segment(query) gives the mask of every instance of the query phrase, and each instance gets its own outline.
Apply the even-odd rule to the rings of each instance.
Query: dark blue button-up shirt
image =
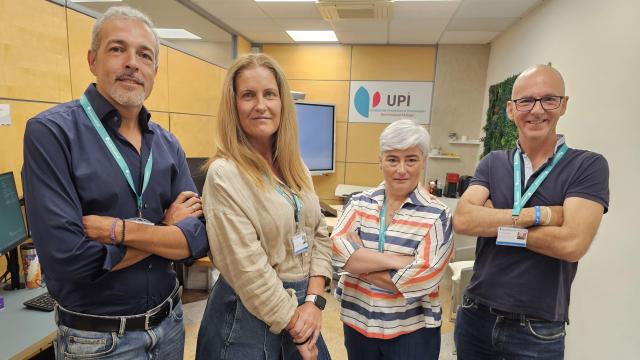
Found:
[[[156,306],[169,296],[175,285],[176,275],[172,269],[170,260],[154,255],[119,271],[112,271],[113,267],[122,260],[126,252],[126,246],[105,245],[87,238],[83,230],[82,215],[97,215],[128,218],[137,216],[136,198],[119,167],[83,110],[78,100],[51,108],[28,121],[24,139],[24,163],[22,172],[28,222],[46,278],[49,293],[64,307],[77,312],[101,315],[128,315],[142,313]],[[143,214],[146,219],[158,224],[163,218],[164,212],[182,191],[196,191],[186,161],[184,152],[177,139],[150,119],[150,113],[143,107],[139,115],[143,136],[140,154],[118,131],[121,121],[118,111],[96,90],[95,85],[90,85],[85,94],[129,167],[138,193],[141,192],[144,167],[152,148],[153,152],[153,167],[150,180],[143,196]],[[203,219],[188,218],[177,224],[186,237],[193,259],[206,255],[208,244]]]

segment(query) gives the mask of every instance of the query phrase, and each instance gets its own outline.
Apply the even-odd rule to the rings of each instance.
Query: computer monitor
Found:
[[[335,172],[335,138],[336,128],[335,105],[331,104],[304,102],[296,102],[295,104],[297,115],[300,150],[304,163],[309,169],[312,175],[319,175]]]
[[[202,195],[203,188],[206,177],[206,171],[202,170],[202,166],[208,161],[208,158],[203,158],[197,157],[199,158],[187,158],[187,163],[193,180],[199,195]]]
[[[14,176],[12,172],[0,174],[0,254],[8,254],[8,271],[11,275],[11,288],[20,288],[19,278],[18,255],[17,246],[27,239],[27,233],[23,216],[19,200],[17,195],[17,191]]]

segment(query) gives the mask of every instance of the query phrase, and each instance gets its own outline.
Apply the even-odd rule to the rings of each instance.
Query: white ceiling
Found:
[[[533,8],[543,0],[449,0],[393,2],[390,18],[381,20],[373,19],[343,20],[331,22],[323,20],[314,2],[291,3],[265,2],[257,3],[253,0],[177,0],[183,4],[194,5],[209,18],[213,18],[253,43],[293,43],[292,39],[286,34],[285,30],[334,30],[340,42],[344,44],[486,44]],[[363,2],[363,0],[333,0],[337,3],[346,3]]]

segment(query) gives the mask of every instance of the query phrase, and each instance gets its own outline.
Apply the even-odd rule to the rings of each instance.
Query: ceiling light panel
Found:
[[[168,28],[154,28],[160,38],[171,39],[187,39],[198,40],[202,38],[184,29]]]
[[[286,30],[287,34],[296,42],[338,42],[338,40],[334,32],[335,31],[302,31]]]

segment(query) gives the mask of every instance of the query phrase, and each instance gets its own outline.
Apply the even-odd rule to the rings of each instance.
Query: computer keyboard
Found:
[[[56,303],[54,299],[50,295],[48,292],[45,293],[28,300],[23,303],[26,307],[37,310],[49,312],[54,311]]]

